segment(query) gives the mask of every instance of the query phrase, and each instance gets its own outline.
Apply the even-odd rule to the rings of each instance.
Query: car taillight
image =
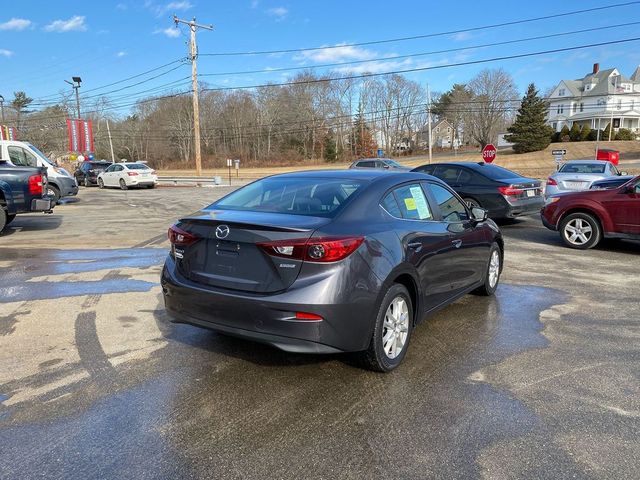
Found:
[[[175,225],[174,225],[169,228],[168,232],[168,236],[170,243],[174,246],[183,247],[188,246],[198,241],[201,238],[191,233],[185,231],[181,229]]]
[[[33,175],[28,178],[28,191],[30,195],[43,195],[43,178],[41,174],[36,174],[38,175]]]
[[[285,258],[324,263],[340,261],[347,257],[357,249],[364,242],[364,237],[335,237],[331,238],[316,238],[293,240],[286,240],[262,243],[257,245],[269,255]]]
[[[512,185],[508,185],[510,186],[504,186],[498,187],[498,190],[502,195],[507,196],[516,196],[524,193],[524,190],[521,189]]]
[[[547,185],[553,186],[557,186],[557,181],[554,179],[550,177],[547,180]]]
[[[130,171],[126,173],[128,174],[126,175],[131,176],[138,176],[138,174],[139,173]]]
[[[311,321],[322,321],[323,317],[322,316],[311,313],[305,312],[296,312],[296,317],[295,315],[296,320]]]

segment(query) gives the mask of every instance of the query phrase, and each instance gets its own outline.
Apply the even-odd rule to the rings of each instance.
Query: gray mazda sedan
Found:
[[[482,208],[469,208],[445,183],[426,174],[357,170],[295,172],[264,178],[237,190],[191,216],[184,217],[168,230],[172,248],[164,266],[161,280],[166,308],[173,320],[208,328],[224,333],[270,344],[286,351],[314,353],[358,352],[366,367],[379,371],[390,371],[399,365],[406,353],[413,329],[422,318],[470,292],[491,296],[497,288],[502,268],[504,243],[499,229]]]

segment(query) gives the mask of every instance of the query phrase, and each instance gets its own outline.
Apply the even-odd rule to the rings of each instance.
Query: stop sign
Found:
[[[496,157],[496,153],[497,153],[496,147],[492,144],[488,144],[483,148],[482,152],[482,156],[484,161],[488,163],[489,163],[493,162]]]

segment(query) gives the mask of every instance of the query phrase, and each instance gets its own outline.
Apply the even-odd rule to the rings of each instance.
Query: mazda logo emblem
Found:
[[[215,234],[218,239],[224,239],[229,235],[230,231],[229,227],[226,225],[219,225],[216,229]]]

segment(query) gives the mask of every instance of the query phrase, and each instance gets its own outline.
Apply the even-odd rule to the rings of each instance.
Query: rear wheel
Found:
[[[0,232],[2,232],[2,231],[7,224],[7,218],[8,216],[5,209],[1,206],[0,207]]]
[[[120,189],[123,190],[127,190],[127,185],[124,179],[120,179],[119,181]]]
[[[147,188],[151,189],[155,188],[155,184],[150,184],[152,185],[148,185]]]
[[[490,249],[489,262],[485,273],[484,284],[473,292],[474,294],[486,296],[490,296],[494,294],[498,286],[499,281],[502,269],[502,253],[500,248],[497,243],[494,243]]]
[[[369,369],[381,372],[388,372],[394,369],[402,362],[407,350],[413,326],[413,308],[410,296],[406,288],[399,284],[393,284],[386,293],[384,297],[377,315],[374,329],[368,349],[361,354],[363,363]]]
[[[47,194],[51,197],[52,197],[54,205],[58,204],[58,203],[60,199],[60,193],[59,189],[55,186],[51,185],[48,186]]]
[[[98,178],[97,183],[98,183],[98,187],[101,189],[105,188],[104,187],[104,182],[102,178]]]
[[[578,212],[569,215],[562,220],[559,228],[562,240],[568,247],[578,249],[588,249],[594,247],[600,240],[602,235],[600,225],[597,219],[588,213]]]
[[[84,186],[86,187],[90,187],[91,184],[87,176],[85,176],[84,181]]]

